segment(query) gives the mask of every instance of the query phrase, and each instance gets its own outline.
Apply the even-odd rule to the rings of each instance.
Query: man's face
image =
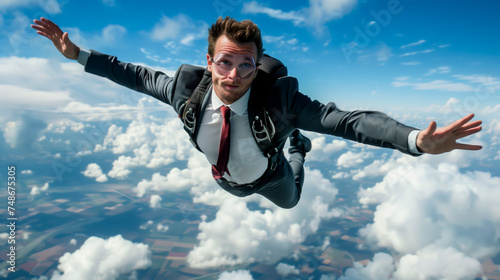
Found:
[[[208,70],[212,72],[212,77],[214,90],[219,99],[226,104],[230,104],[236,101],[246,93],[257,74],[257,69],[246,76],[244,76],[244,67],[253,67],[257,58],[257,48],[254,42],[244,43],[236,43],[230,40],[225,35],[221,35],[216,42],[214,53],[214,57],[210,57],[207,53]],[[229,65],[235,66],[227,73],[222,73],[216,69],[218,62],[220,66]]]

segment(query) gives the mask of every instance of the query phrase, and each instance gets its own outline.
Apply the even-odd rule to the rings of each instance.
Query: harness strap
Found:
[[[191,98],[187,100],[181,109],[182,114],[179,115],[184,124],[184,130],[189,134],[191,143],[193,144],[195,148],[201,151],[196,141],[199,129],[200,124],[198,120],[203,102],[208,90],[212,82],[211,77],[211,72],[206,69],[205,70],[203,77],[191,96]]]
[[[275,132],[275,127],[269,116],[267,112],[264,108],[260,108],[253,117],[253,121],[251,125],[251,130],[255,140],[259,148],[263,153],[265,157],[269,158],[269,164],[268,168],[274,171],[277,165],[278,153],[277,147],[273,144],[272,140],[274,136]],[[248,114],[251,114],[250,109]]]

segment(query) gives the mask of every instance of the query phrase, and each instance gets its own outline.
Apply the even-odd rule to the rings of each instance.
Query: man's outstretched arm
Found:
[[[71,41],[67,32],[63,33],[59,27],[51,21],[42,17],[41,16],[40,20],[35,19],[33,24],[30,26],[34,29],[38,31],[36,32],[41,35],[46,37],[52,41],[54,45],[59,51],[62,54],[68,59],[77,60],[80,50],[81,49]]]
[[[42,17],[40,20],[34,20],[35,25],[31,25],[37,32],[37,33],[50,39],[59,51],[67,58],[76,60],[85,67],[85,71],[108,79],[116,83],[129,88],[149,95],[163,102],[173,106],[177,113],[184,103],[190,96],[202,78],[204,73],[205,68],[188,65],[184,65],[179,68],[174,76],[170,77],[161,71],[156,71],[150,68],[120,61],[114,56],[106,55],[93,50],[89,51],[81,49],[69,40],[68,33],[64,32],[53,22]]]
[[[429,126],[429,127],[421,131],[417,137],[417,146],[420,151],[424,153],[435,154],[439,154],[451,151],[456,149],[469,150],[480,150],[483,146],[458,143],[456,142],[457,140],[474,134],[482,130],[481,123],[483,122],[479,120],[471,122],[471,121],[475,114],[471,114],[460,119],[445,127],[437,128],[436,122],[432,121]]]

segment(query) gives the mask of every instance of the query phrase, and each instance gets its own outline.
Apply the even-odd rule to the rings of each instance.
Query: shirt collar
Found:
[[[226,106],[230,108],[233,112],[239,116],[242,116],[247,111],[250,92],[251,88],[250,87],[247,91],[241,98],[229,105],[224,104],[219,98],[215,92],[213,88],[212,89],[212,94],[211,98],[213,109],[216,110],[220,108],[222,106]]]

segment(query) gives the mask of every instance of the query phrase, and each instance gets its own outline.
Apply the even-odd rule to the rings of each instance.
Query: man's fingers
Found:
[[[455,149],[468,150],[478,150],[482,149],[482,146],[478,145],[474,145],[466,144],[457,143],[455,147]]]
[[[470,121],[474,116],[474,114],[470,114],[458,120],[448,126],[447,127],[448,130],[452,131],[457,129],[461,127]]]
[[[42,31],[46,34],[56,35],[60,35],[63,33],[62,32],[58,26],[51,21],[42,17],[40,20],[36,20],[36,18],[33,22],[37,25],[32,25],[32,28]]]
[[[70,39],[69,40],[69,36],[68,32],[65,32],[62,37],[63,42],[67,45],[71,44],[72,43]]]
[[[36,23],[39,21],[35,20],[34,23],[37,25],[32,24],[31,27],[36,30],[39,31],[41,31],[45,33],[47,32],[47,28],[43,25]]]
[[[59,28],[60,27],[53,25],[55,24],[49,25],[51,24],[47,25],[47,27],[50,31],[52,33],[55,35],[61,36],[62,32]]]
[[[455,136],[457,140],[458,139],[463,138],[476,133],[482,130],[482,127],[476,127],[469,129],[456,134]]]
[[[50,36],[45,33],[40,31],[37,31],[37,34],[39,34],[49,39],[52,39],[49,37]]]
[[[57,25],[48,19],[47,19],[43,17],[41,17],[40,20],[41,21],[48,26],[55,27],[53,26],[57,26]]]
[[[437,129],[437,125],[435,121],[431,121],[428,127],[428,128],[421,132],[425,133],[422,135],[424,136],[432,136],[436,130]]]
[[[482,123],[482,121],[478,120],[480,121],[476,121],[468,123],[457,129],[455,132],[459,133],[473,128],[480,127],[480,126]]]

